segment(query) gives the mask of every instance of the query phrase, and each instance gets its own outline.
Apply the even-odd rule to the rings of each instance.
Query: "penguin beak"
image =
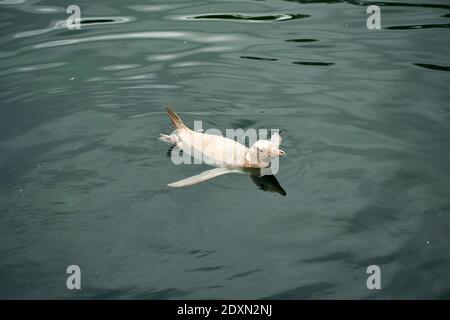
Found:
[[[277,155],[280,156],[286,156],[286,154],[283,150],[279,149],[281,150],[277,150]]]

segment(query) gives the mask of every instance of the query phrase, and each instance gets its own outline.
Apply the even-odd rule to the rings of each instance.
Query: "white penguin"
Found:
[[[189,178],[167,184],[171,187],[182,187],[191,185],[202,182],[221,175],[234,172],[242,172],[247,168],[265,168],[270,166],[272,158],[286,155],[285,151],[278,149],[282,139],[278,133],[273,134],[270,140],[258,140],[249,148],[242,144],[231,139],[222,136],[209,134],[191,130],[182,121],[171,106],[167,105],[166,110],[171,121],[175,127],[175,131],[170,135],[160,134],[160,140],[174,145],[182,150],[186,153],[195,157],[200,157],[203,161],[216,167]]]

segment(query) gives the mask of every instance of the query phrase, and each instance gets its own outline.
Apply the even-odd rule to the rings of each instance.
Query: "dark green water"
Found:
[[[127,1],[58,1],[0,0],[0,298],[359,298],[450,298],[450,3],[445,0],[380,1],[382,30],[367,30],[366,23],[368,2],[358,1]],[[185,189],[171,189],[165,184],[199,173],[205,166],[175,166],[166,155],[168,146],[157,140],[160,132],[170,133],[172,127],[162,107],[170,101],[188,125],[201,119],[205,128],[280,128],[287,157],[282,159],[277,179],[288,195],[260,191],[246,175],[228,175]],[[70,4],[80,5],[83,24],[80,30],[65,29],[66,9]],[[70,292],[66,287],[67,265],[80,265],[82,290]],[[382,290],[368,290],[366,268],[372,264],[380,265]]]

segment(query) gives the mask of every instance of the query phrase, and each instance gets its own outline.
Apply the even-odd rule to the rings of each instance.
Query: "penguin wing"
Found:
[[[242,171],[235,169],[231,170],[226,168],[220,167],[219,168],[215,168],[213,169],[207,170],[197,175],[181,180],[171,183],[168,184],[168,186],[173,187],[184,187],[196,184],[202,182],[206,181],[215,177],[229,173],[237,173]]]

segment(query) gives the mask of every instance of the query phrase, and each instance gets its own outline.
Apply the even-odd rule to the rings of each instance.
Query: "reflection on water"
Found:
[[[83,272],[82,289],[76,297],[106,298],[449,298],[449,268],[450,150],[448,17],[450,8],[447,0],[395,2],[377,2],[382,11],[382,30],[366,29],[366,1],[221,1],[133,2],[96,0],[81,3],[82,26],[80,30],[65,29],[66,9],[72,1],[0,0],[0,297],[41,298],[74,298],[74,293],[65,289],[66,266],[77,263]],[[165,156],[167,149],[155,137],[171,128],[161,107],[169,101],[192,120],[209,119],[205,126],[217,128],[280,128],[288,156],[281,164],[277,177],[229,175],[179,191],[166,187],[167,182],[192,174],[190,166],[174,166]],[[366,266],[377,263],[382,269],[382,291],[366,290]]]
[[[233,14],[210,14],[206,15],[200,15],[189,17],[185,17],[186,19],[209,20],[232,20],[250,22],[273,21],[283,21],[297,19],[306,18],[310,17],[309,15],[297,14],[289,15],[291,14],[269,15],[257,15],[253,16],[249,15]]]
[[[274,175],[265,175],[261,176],[259,170],[256,172],[254,172],[249,175],[251,179],[255,184],[258,188],[264,191],[275,192],[280,194],[284,196],[286,196],[287,192],[283,189]]]

